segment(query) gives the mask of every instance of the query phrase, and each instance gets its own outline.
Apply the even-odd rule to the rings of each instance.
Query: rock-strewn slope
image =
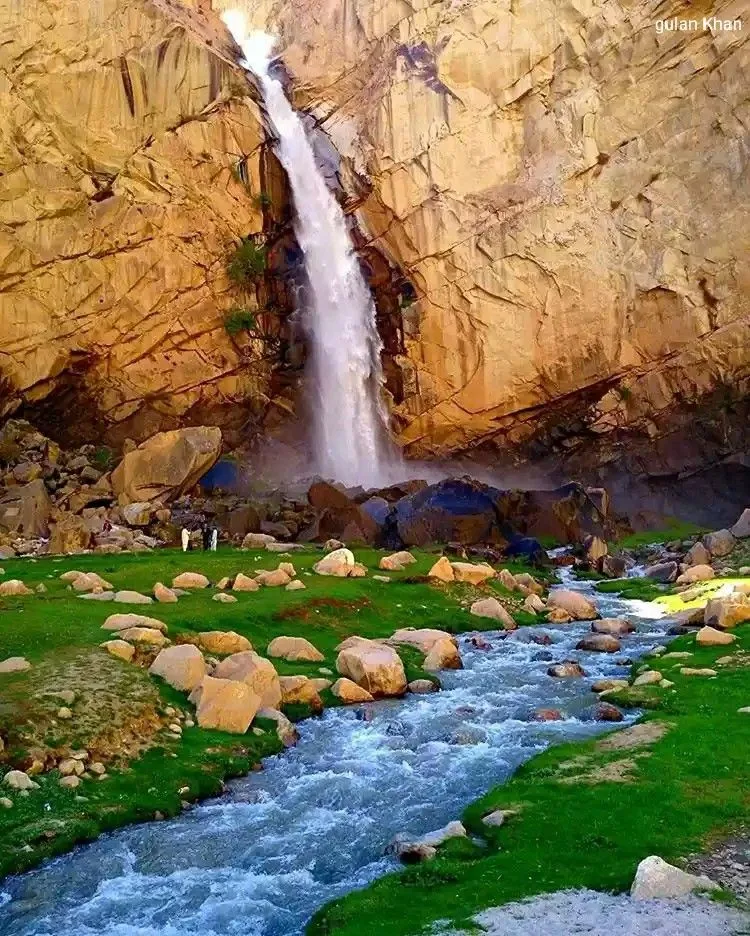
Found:
[[[297,82],[298,103],[312,106],[369,193],[359,213],[376,244],[408,272],[420,298],[404,315],[402,438],[411,454],[441,453],[489,441],[533,455],[582,452],[585,466],[647,451],[655,473],[706,464],[742,447],[730,429],[748,415],[732,411],[733,401],[747,391],[750,368],[749,308],[750,184],[746,143],[750,110],[750,23],[735,31],[703,30],[704,12],[729,20],[748,12],[740,2],[693,3],[690,10],[672,2],[578,4],[540,0],[512,5],[494,0],[267,0],[254,15],[282,33],[284,59]],[[697,30],[657,34],[656,19],[696,16]]]
[[[43,6],[1,0],[0,14],[8,39],[0,51],[0,397],[0,417],[24,404],[30,416],[41,399],[69,431],[77,425],[87,441],[106,428],[110,441],[142,437],[183,422],[246,420],[248,407],[264,390],[264,370],[247,366],[254,353],[251,341],[232,341],[222,325],[227,309],[255,301],[238,295],[224,274],[227,254],[238,237],[262,229],[261,169],[264,135],[247,81],[233,63],[231,42],[215,16],[165,0],[71,0]],[[246,183],[237,178],[236,166],[244,156]]]

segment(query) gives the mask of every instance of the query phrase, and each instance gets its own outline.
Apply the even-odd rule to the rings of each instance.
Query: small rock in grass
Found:
[[[257,591],[261,588],[258,582],[243,573],[239,573],[234,579],[232,586],[232,591],[253,592]]]
[[[137,627],[131,627],[119,632],[119,637],[124,640],[136,643],[142,643],[160,647],[169,644],[168,638],[160,631],[153,628],[135,626]]]
[[[337,680],[331,687],[332,694],[346,704],[353,704],[373,701],[373,697],[369,692],[358,685],[348,678],[342,677]]]
[[[102,625],[102,629],[112,631],[116,631],[120,632],[132,627],[141,627],[167,632],[167,625],[163,622],[159,620],[148,616],[135,613],[117,613],[108,616]]]
[[[10,798],[6,797],[0,797],[0,807],[7,809],[13,808],[13,802]]]
[[[206,665],[203,655],[199,649],[191,644],[182,644],[161,650],[150,667],[149,672],[153,675],[159,676],[175,689],[186,691],[191,691],[200,684],[206,674]]]
[[[225,592],[217,592],[212,596],[212,600],[221,603],[236,603],[238,599],[233,595],[229,594]]]
[[[384,571],[403,571],[407,566],[416,562],[416,558],[408,551],[401,551],[388,556],[382,557],[379,562],[379,568]]]
[[[104,776],[106,773],[106,769],[105,765],[100,762],[92,762],[89,766],[89,771],[93,774],[100,777]]]
[[[522,608],[529,613],[537,614],[542,613],[545,609],[545,605],[542,599],[536,594],[533,592],[526,596]]]
[[[470,613],[476,616],[485,617],[500,622],[505,630],[514,630],[518,626],[510,614],[500,602],[497,598],[489,597],[473,602],[470,608]]]
[[[276,735],[285,747],[293,746],[299,739],[299,735],[297,730],[289,719],[282,713],[276,709],[270,708],[261,708],[256,715],[260,718],[263,718],[274,721],[276,725]]]
[[[135,653],[135,649],[131,644],[124,640],[120,639],[115,639],[103,642],[100,646],[108,651],[112,655],[126,662],[131,662]]]
[[[167,587],[161,582],[156,582],[153,589],[153,595],[157,602],[162,603],[174,603],[178,601],[178,597],[173,590]]]
[[[328,676],[334,675],[334,673],[330,668],[326,667],[319,667],[317,671],[323,675]]]
[[[750,706],[746,706],[739,708],[737,711],[738,714],[749,714],[750,716]]]
[[[33,595],[33,591],[29,588],[20,580],[8,580],[0,584],[0,597],[11,596],[24,596]]]
[[[199,632],[197,640],[202,649],[211,654],[226,655],[245,651],[249,651],[253,649],[251,642],[244,636],[232,631],[226,632],[218,631]]]
[[[183,572],[172,579],[172,588],[191,589],[206,588],[210,584],[208,578],[203,574],[192,572]]]
[[[685,897],[697,890],[714,890],[718,888],[717,884],[707,877],[689,874],[669,864],[657,856],[650,856],[639,863],[631,888],[630,894],[633,899],[645,899],[678,898]]]
[[[0,674],[5,674],[25,671],[31,668],[31,664],[23,657],[10,657],[0,662]]]
[[[674,687],[674,682],[666,679],[662,679],[658,684],[659,688],[666,689]]]
[[[255,578],[257,582],[266,587],[279,587],[288,585],[291,581],[291,577],[280,567],[272,571],[263,571],[257,574]]]
[[[17,791],[28,791],[38,789],[39,785],[28,776],[25,772],[18,770],[10,770],[3,778],[3,784]]]
[[[492,567],[485,563],[477,564],[465,562],[451,562],[451,564],[456,582],[463,582],[475,585],[479,585],[488,580],[495,577],[496,573]]]
[[[104,591],[102,592],[90,592],[79,596],[80,598],[89,600],[104,601],[113,601],[115,596],[114,591]]]
[[[75,775],[62,776],[58,782],[61,787],[69,789],[76,789],[81,783],[81,778]]]
[[[445,556],[441,556],[428,572],[428,577],[444,583],[449,583],[455,581],[455,573],[449,559]]]
[[[452,838],[466,838],[468,834],[466,829],[460,821],[452,821],[442,828],[423,836],[419,840],[407,841],[398,836],[387,849],[405,863],[413,863],[434,858],[440,845]]]
[[[663,678],[661,672],[653,670],[649,670],[637,676],[633,683],[634,686],[640,686],[655,685],[661,682],[662,678]]]
[[[373,575],[372,577],[374,581],[377,581],[383,583],[390,583],[391,581],[390,577],[382,575]]]
[[[153,603],[153,599],[151,597],[132,590],[121,590],[114,593],[114,603],[141,604],[149,604]]]
[[[735,635],[721,631],[709,626],[705,626],[696,633],[695,641],[701,646],[720,646],[732,644],[737,639]]]
[[[283,704],[298,703],[309,704],[314,710],[321,710],[322,702],[313,681],[307,677],[299,675],[280,676],[279,681],[281,689]]]
[[[167,728],[173,733],[181,735],[182,731],[182,726],[177,723],[170,723]]]
[[[57,709],[57,717],[63,720],[68,720],[73,717],[73,713],[70,708],[64,706]]]
[[[687,659],[695,655],[691,652],[685,651],[672,651],[663,655],[662,660],[678,660]]]
[[[416,679],[407,684],[407,688],[409,692],[416,694],[430,694],[439,690],[439,686],[431,680],[425,679]]]
[[[273,639],[267,647],[267,656],[283,659],[292,662],[320,662],[325,659],[324,655],[307,639],[299,637],[280,636]]]
[[[615,689],[623,689],[628,687],[628,682],[626,679],[606,678],[595,681],[592,685],[592,691],[596,693],[600,693]]]
[[[306,588],[305,584],[299,579],[294,579],[286,585],[285,588],[286,591],[290,591],[305,590]]]
[[[492,827],[500,827],[507,821],[517,814],[516,810],[508,810],[496,809],[483,817],[482,822],[484,825]]]
[[[680,667],[680,672],[682,676],[701,676],[710,677],[718,675],[716,670],[709,668]]]

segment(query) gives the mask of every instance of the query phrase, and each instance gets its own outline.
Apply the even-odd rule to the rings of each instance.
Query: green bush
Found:
[[[248,308],[237,307],[230,310],[225,317],[224,322],[224,326],[227,332],[230,336],[234,336],[243,331],[251,331],[254,327],[256,323],[256,318],[254,313]]]
[[[263,209],[267,208],[271,206],[272,202],[270,195],[264,192],[260,192],[255,198],[255,204],[259,209]]]
[[[227,272],[230,279],[238,285],[247,286],[265,273],[267,260],[267,248],[254,237],[244,237],[230,257],[227,266]]]

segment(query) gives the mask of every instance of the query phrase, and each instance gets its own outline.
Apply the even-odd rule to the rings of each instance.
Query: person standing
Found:
[[[215,526],[211,531],[210,550],[215,552],[217,550],[218,538],[218,530]]]
[[[183,552],[187,552],[189,547],[190,541],[190,534],[187,528],[183,526],[181,533],[181,538],[182,548]]]

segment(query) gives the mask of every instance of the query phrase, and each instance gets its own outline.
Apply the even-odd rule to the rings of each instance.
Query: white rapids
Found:
[[[362,273],[342,209],[327,185],[301,119],[288,100],[281,83],[269,73],[274,38],[264,33],[247,32],[244,16],[239,11],[226,11],[224,19],[244,54],[246,67],[258,77],[267,114],[278,141],[274,149],[289,178],[295,210],[294,229],[303,254],[310,294],[303,316],[309,335],[311,350],[305,377],[310,395],[310,439],[314,456],[313,471],[348,485],[376,485],[388,479],[394,470],[395,452],[388,435],[387,413],[382,400],[383,376],[380,356],[382,345],[376,326],[376,311],[372,295]]]
[[[265,761],[264,770],[231,783],[225,797],[207,802],[173,820],[126,828],[0,885],[0,935],[7,936],[292,936],[303,932],[306,921],[323,903],[363,886],[397,866],[384,850],[397,834],[421,835],[459,817],[463,808],[552,742],[588,737],[614,726],[586,720],[585,711],[596,700],[589,687],[592,679],[628,672],[607,654],[586,653],[572,649],[590,625],[585,623],[553,627],[522,628],[510,635],[486,634],[492,649],[482,651],[461,640],[465,669],[442,674],[444,692],[331,711],[300,724],[301,741],[295,748]],[[660,641],[669,622],[640,616],[651,606],[637,608],[612,596],[596,596],[603,615],[628,615],[637,625],[637,633],[624,641],[624,652],[633,659]],[[568,680],[547,677],[550,660],[584,659],[588,678]],[[566,716],[563,721],[540,723],[528,719],[541,706],[559,708]],[[536,634],[549,633],[553,645],[541,646],[530,640]],[[589,584],[566,581],[567,585],[587,592]]]

